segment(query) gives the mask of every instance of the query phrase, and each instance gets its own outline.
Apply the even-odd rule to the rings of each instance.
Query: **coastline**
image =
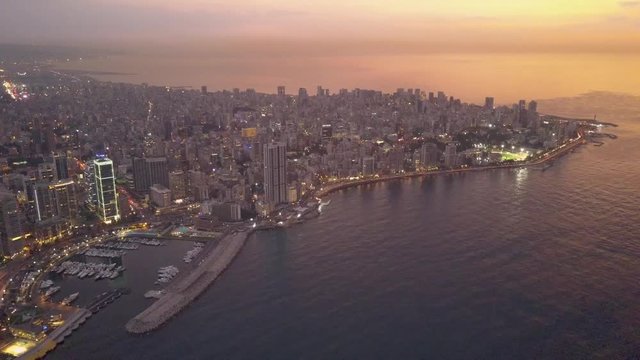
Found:
[[[543,165],[553,161],[565,155],[576,148],[581,145],[587,144],[583,134],[579,132],[578,137],[571,139],[560,148],[555,148],[540,159],[524,163],[519,163],[478,167],[472,167],[456,169],[428,171],[368,178],[345,182],[339,182],[328,186],[315,193],[315,197],[320,198],[325,197],[334,192],[345,189],[370,184],[383,182],[397,180],[446,174],[452,174],[493,170],[502,169],[523,168]]]
[[[38,344],[25,353],[20,356],[19,359],[40,359],[46,356],[46,354],[53,350],[69,336],[76,330],[87,320],[93,315],[89,310],[82,308],[75,308],[69,307],[73,313],[65,319],[65,323],[61,327],[57,328],[44,339],[38,342]]]
[[[126,331],[135,334],[142,334],[155,330],[174,317],[214,283],[217,278],[230,266],[245,244],[249,236],[255,230],[245,230],[245,231],[226,235],[217,247],[212,250],[190,273],[168,287],[165,294],[125,324]],[[325,197],[334,192],[344,189],[372,183],[436,175],[527,167],[543,165],[564,155],[587,142],[581,133],[575,138],[570,140],[560,148],[556,148],[539,159],[527,163],[511,164],[422,172],[363,179],[330,185],[315,193],[315,197],[320,198]]]

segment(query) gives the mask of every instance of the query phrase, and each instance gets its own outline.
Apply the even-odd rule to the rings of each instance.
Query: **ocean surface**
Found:
[[[605,54],[526,53],[511,54],[489,53],[412,55],[408,54],[390,55],[354,54],[354,50],[346,51],[341,57],[320,52],[312,56],[294,49],[254,50],[250,47],[242,50],[214,52],[210,50],[183,48],[151,52],[140,50],[107,57],[97,57],[55,64],[57,68],[78,70],[89,72],[91,76],[106,81],[189,87],[199,90],[202,85],[208,86],[209,91],[253,88],[260,92],[275,93],[278,85],[285,85],[288,94],[297,94],[300,87],[305,87],[310,94],[315,94],[318,84],[336,94],[342,88],[375,89],[394,93],[397,88],[420,88],[424,91],[442,91],[464,101],[483,104],[486,96],[493,96],[498,104],[510,104],[522,99],[541,99],[571,96],[588,91],[603,90],[639,94],[640,73],[637,69],[640,58],[637,54]]]
[[[146,301],[133,300],[141,294],[126,295],[89,320],[46,358],[51,359],[498,359],[624,359],[640,357],[640,99],[608,94],[592,94],[578,98],[547,101],[540,104],[543,111],[592,117],[596,111],[600,119],[617,123],[621,126],[603,130],[619,135],[618,140],[606,140],[603,146],[586,145],[559,160],[548,170],[515,169],[397,181],[349,189],[333,194],[332,201],[320,217],[289,229],[256,233],[224,275],[182,313],[155,332],[138,337],[125,333],[125,322],[145,307]]]

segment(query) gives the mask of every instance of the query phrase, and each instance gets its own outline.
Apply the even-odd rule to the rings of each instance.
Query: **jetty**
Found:
[[[249,231],[228,234],[222,239],[219,244],[200,261],[198,265],[190,273],[174,282],[167,287],[164,294],[156,301],[128,322],[125,326],[128,332],[139,334],[151,331],[159,327],[182,310],[196,298],[225,271],[243,247],[250,233]]]

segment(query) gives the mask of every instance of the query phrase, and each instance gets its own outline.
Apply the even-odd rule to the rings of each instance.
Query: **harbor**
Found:
[[[249,231],[228,234],[221,240],[219,244],[205,254],[196,267],[187,275],[170,284],[155,302],[128,322],[125,326],[128,332],[137,334],[149,332],[157,328],[177,314],[197,297],[224,272],[241,250],[249,235]]]

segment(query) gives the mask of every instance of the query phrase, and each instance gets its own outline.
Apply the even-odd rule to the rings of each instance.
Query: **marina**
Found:
[[[93,278],[94,280],[107,279],[114,279],[120,275],[125,269],[122,265],[119,266],[115,263],[106,264],[104,263],[89,263],[74,261],[66,261],[54,268],[53,273],[76,276],[80,279],[89,278]]]
[[[143,333],[151,331],[162,325],[189,304],[205,290],[220,276],[242,249],[250,232],[245,231],[227,235],[204,257],[196,268],[178,281],[173,283],[165,289],[165,293],[161,295],[158,300],[128,322],[125,327],[130,333]]]
[[[204,247],[204,244],[200,242],[195,242],[194,244],[194,248],[188,251],[184,257],[183,256],[183,261],[186,263],[191,263],[195,257],[197,257],[202,251]]]

